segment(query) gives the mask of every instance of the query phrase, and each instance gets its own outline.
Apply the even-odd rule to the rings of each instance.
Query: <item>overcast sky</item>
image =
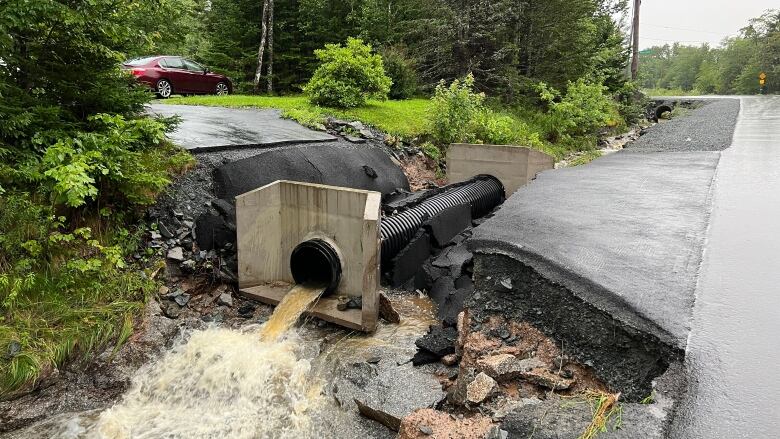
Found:
[[[717,46],[723,38],[737,34],[740,28],[746,26],[749,19],[760,15],[767,9],[780,7],[780,1],[776,0],[642,0],[640,11],[640,49],[677,41],[696,45],[706,42],[713,46]]]

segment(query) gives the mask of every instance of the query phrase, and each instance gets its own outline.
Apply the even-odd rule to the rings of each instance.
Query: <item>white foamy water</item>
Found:
[[[157,361],[139,371],[134,380],[132,387],[119,403],[101,414],[90,435],[103,438],[302,438],[309,437],[313,427],[309,414],[320,401],[320,385],[311,380],[309,374],[311,367],[309,360],[300,358],[300,345],[293,334],[280,341],[269,343],[261,341],[258,331],[239,331],[217,328],[193,333],[187,342],[175,348]]]

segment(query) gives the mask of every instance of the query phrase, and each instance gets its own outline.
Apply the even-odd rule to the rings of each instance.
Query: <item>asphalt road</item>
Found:
[[[596,160],[587,165],[543,172],[529,185],[513,194],[496,215],[476,229],[472,240],[475,250],[507,254],[530,266],[550,280],[565,287],[580,298],[631,327],[654,336],[664,343],[682,352],[687,341],[697,279],[711,207],[711,190],[722,146],[730,144],[739,106],[736,100],[712,101],[679,120],[651,127],[648,140],[640,140],[626,150]],[[704,122],[719,126],[714,130],[701,129]]]
[[[156,103],[149,106],[149,112],[166,116],[179,115],[183,119],[176,130],[169,134],[169,138],[178,145],[191,151],[214,150],[241,147],[275,146],[286,144],[297,144],[335,140],[333,136],[306,128],[291,120],[281,119],[279,110],[263,109],[240,109],[216,107],[181,105],[169,105]]]
[[[713,210],[698,284],[692,324],[686,355],[690,389],[678,412],[671,438],[771,438],[780,435],[780,380],[777,373],[780,365],[780,227],[780,97],[742,97],[742,108],[731,147],[722,153],[714,188]]]

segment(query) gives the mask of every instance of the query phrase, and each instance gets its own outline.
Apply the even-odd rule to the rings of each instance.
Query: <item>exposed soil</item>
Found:
[[[435,187],[446,185],[446,178],[441,177],[437,177],[437,163],[431,158],[426,156],[421,153],[406,155],[400,159],[400,166],[409,181],[410,187],[413,192],[428,189]]]

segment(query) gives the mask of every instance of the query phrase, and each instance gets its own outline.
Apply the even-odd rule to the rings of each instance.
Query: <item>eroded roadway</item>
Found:
[[[771,438],[780,435],[780,306],[780,97],[742,97],[742,108],[731,147],[722,153],[715,180],[713,207],[696,295],[691,331],[687,345],[686,361],[689,372],[689,391],[677,414],[671,438]]]

